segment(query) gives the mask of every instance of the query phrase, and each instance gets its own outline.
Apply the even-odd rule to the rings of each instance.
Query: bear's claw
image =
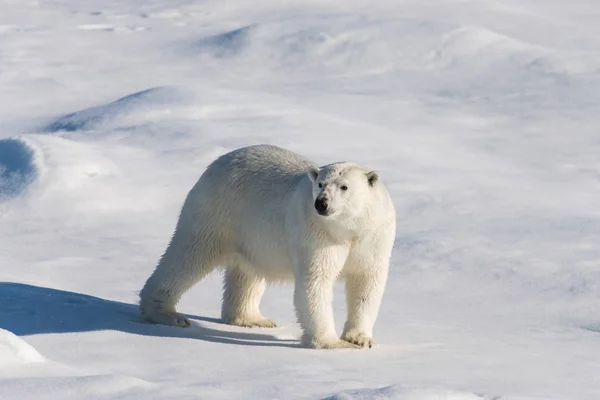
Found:
[[[231,325],[243,327],[247,327],[251,328],[253,327],[268,328],[273,328],[278,327],[278,324],[272,320],[263,317],[259,318],[250,319],[240,318],[232,320],[224,320],[224,323]]]
[[[375,346],[375,342],[373,338],[365,334],[361,333],[346,333],[342,336],[342,340],[343,340],[356,345],[362,348],[371,348]]]
[[[182,327],[189,327],[191,324],[189,319],[183,315],[179,313],[175,312],[163,312],[159,313],[154,313],[151,315],[146,315],[146,320],[153,323],[171,326]]]
[[[316,349],[358,349],[361,348],[357,345],[341,339],[337,338],[321,339],[317,339],[303,335],[301,341],[303,346],[306,347]]]

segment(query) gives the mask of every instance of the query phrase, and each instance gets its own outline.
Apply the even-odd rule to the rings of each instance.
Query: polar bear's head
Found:
[[[350,163],[334,163],[321,168],[313,167],[307,172],[312,182],[312,191],[315,211],[321,216],[335,218],[356,217],[365,214],[365,208],[372,203],[372,198],[379,181],[379,173],[375,171],[370,171],[359,165]]]

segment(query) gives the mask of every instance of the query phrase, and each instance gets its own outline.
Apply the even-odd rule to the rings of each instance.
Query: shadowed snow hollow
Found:
[[[9,138],[0,140],[0,200],[4,198],[10,198],[20,194],[34,181],[38,174],[38,168],[36,164],[36,153],[33,147],[23,140],[19,138]]]

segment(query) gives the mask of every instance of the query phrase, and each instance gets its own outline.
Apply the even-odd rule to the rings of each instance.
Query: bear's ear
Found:
[[[366,174],[368,181],[369,185],[372,187],[375,185],[380,178],[380,176],[378,172],[376,171],[371,171]]]
[[[308,171],[308,175],[311,180],[313,183],[315,182],[320,171],[318,167],[314,166],[311,166]]]

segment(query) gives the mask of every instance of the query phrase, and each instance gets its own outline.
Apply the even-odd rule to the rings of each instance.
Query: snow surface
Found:
[[[277,0],[160,0],[142,1],[8,0],[0,4],[0,399],[318,399],[506,400],[600,399],[600,5],[597,1],[537,0]],[[288,147],[322,164],[349,159],[380,169],[398,210],[398,230],[389,283],[375,333],[378,347],[361,351],[317,351],[298,348],[290,285],[269,288],[262,305],[264,314],[283,325],[274,329],[242,329],[219,324],[221,282],[216,274],[187,292],[179,307],[195,321],[189,330],[141,323],[135,297],[167,244],[185,195],[211,160],[229,150],[258,142]],[[343,286],[337,285],[335,307],[338,330],[344,322]]]

